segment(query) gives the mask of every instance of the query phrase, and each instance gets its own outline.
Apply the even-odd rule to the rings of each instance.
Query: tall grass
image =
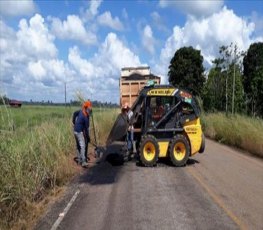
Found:
[[[72,176],[76,174],[77,169],[72,159],[75,154],[75,142],[72,131],[71,118],[72,112],[79,108],[50,107],[44,106],[24,106],[20,109],[12,109],[4,106],[0,106],[0,216],[0,229],[9,229],[13,227],[15,222],[26,223],[33,215],[35,205],[45,197],[47,193],[58,186],[64,185]],[[263,121],[259,119],[254,119],[238,115],[226,117],[224,114],[218,113],[216,114],[204,114],[202,118],[204,128],[206,135],[221,142],[242,148],[263,157]],[[95,126],[95,131],[98,145],[104,145],[110,130],[119,112],[119,109],[104,109],[94,108],[93,115]],[[90,124],[90,130],[91,140],[94,144],[94,131],[91,119]],[[93,147],[89,144],[89,152],[93,151]],[[19,228],[24,228],[22,223]]]
[[[95,125],[95,129],[98,145],[104,145],[107,139],[109,133],[115,121],[117,116],[120,112],[120,109],[100,109],[98,108],[94,110],[93,115]],[[91,125],[90,132],[91,136],[94,141],[94,133],[93,128],[91,124],[92,121],[90,121],[90,127]]]
[[[263,157],[263,120],[261,119],[253,118],[239,115],[227,116],[222,113],[213,113],[211,114],[204,114],[202,117],[202,122],[206,136],[207,136],[220,142],[233,146],[240,148],[258,156]]]
[[[20,109],[12,109],[1,106],[0,111],[0,186],[0,229],[9,229],[17,222],[26,223],[28,219],[31,215],[35,205],[45,197],[46,193],[56,187],[65,184],[77,171],[72,159],[75,154],[75,142],[72,131],[71,118],[72,112],[78,108],[72,108],[36,106],[24,106]],[[106,110],[94,109],[94,121],[99,144],[103,144],[112,125],[116,116],[117,110]],[[93,134],[93,128],[91,125],[91,139],[94,139]]]

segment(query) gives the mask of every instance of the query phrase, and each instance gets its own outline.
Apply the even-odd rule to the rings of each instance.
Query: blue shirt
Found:
[[[78,119],[77,117],[74,127],[74,131],[77,132],[84,132],[88,134],[89,126],[89,116],[85,116],[81,110],[78,115]]]

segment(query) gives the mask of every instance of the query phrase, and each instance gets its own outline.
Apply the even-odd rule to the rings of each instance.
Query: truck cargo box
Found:
[[[160,77],[153,75],[150,71],[150,67],[127,67],[121,69],[120,86],[120,105],[125,104],[123,103],[128,102],[129,106],[131,107],[134,102],[139,94],[140,90],[146,85],[149,80],[153,80],[158,86],[160,83]]]

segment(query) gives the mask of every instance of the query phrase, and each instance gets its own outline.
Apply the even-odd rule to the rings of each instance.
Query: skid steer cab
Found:
[[[128,128],[131,124],[134,128],[134,137],[133,152],[136,153],[138,159],[144,166],[155,166],[159,158],[170,158],[171,162],[176,166],[184,166],[189,157],[197,153],[203,153],[205,148],[205,138],[201,128],[200,117],[200,109],[193,95],[184,90],[178,89],[168,85],[145,87],[141,91],[138,97],[131,108],[133,114],[129,121],[122,113],[117,118],[108,137],[107,142],[105,147],[98,147],[97,152],[101,159],[106,159],[107,157],[114,158],[115,153],[116,154],[126,160],[129,154],[125,140]]]

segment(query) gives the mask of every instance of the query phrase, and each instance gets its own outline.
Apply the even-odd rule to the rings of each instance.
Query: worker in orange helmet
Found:
[[[92,111],[92,105],[91,101],[87,100],[89,101],[84,102],[81,109],[78,114],[77,119],[75,119],[74,129],[74,133],[76,141],[77,149],[77,159],[78,163],[82,165],[82,167],[86,167],[88,166],[87,159],[87,151],[88,143],[90,142],[89,131],[89,117]]]

